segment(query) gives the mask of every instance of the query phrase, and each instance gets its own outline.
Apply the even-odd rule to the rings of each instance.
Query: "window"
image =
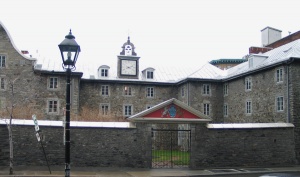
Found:
[[[150,67],[146,68],[146,69],[142,71],[143,77],[143,78],[152,80],[153,78],[154,80],[154,73],[155,69],[151,67]]]
[[[101,95],[104,96],[108,96],[109,94],[109,86],[107,85],[102,85],[101,88]]]
[[[203,106],[204,110],[203,111],[205,115],[208,115],[206,116],[210,115],[210,104],[206,103],[205,102]]]
[[[56,100],[48,100],[48,113],[58,113],[58,101]]]
[[[226,82],[223,87],[224,96],[227,96],[228,94],[228,84]]]
[[[0,88],[1,90],[5,90],[6,87],[5,78],[0,78]]]
[[[284,107],[284,103],[283,96],[280,96],[276,98],[276,109],[278,112],[283,111]]]
[[[132,114],[132,105],[124,105],[124,116],[131,116]]]
[[[152,71],[147,71],[146,74],[146,78],[149,79],[153,79],[154,77],[154,72]]]
[[[223,109],[224,107],[224,111],[223,114],[224,112],[224,117],[227,117],[228,115],[228,106],[225,102]]]
[[[103,69],[105,68],[101,69],[101,77],[108,77],[108,69]]]
[[[151,98],[155,97],[154,96],[154,88],[152,87],[147,87],[146,90],[146,97]]]
[[[252,87],[252,78],[251,77],[247,77],[245,80],[245,90],[247,91],[251,91]]]
[[[124,89],[124,95],[127,96],[132,96],[132,88],[128,86],[125,86]]]
[[[203,95],[210,95],[210,85],[208,84],[203,84],[203,93],[202,91]]]
[[[52,89],[57,89],[58,87],[58,78],[56,77],[50,77],[49,80],[49,88]]]
[[[4,55],[0,55],[0,68],[4,68],[6,65],[6,57]]]
[[[283,82],[283,68],[279,68],[281,69],[277,69],[276,72],[276,82],[278,83]]]
[[[252,101],[251,100],[247,100],[246,103],[246,114],[252,114]]]
[[[185,95],[185,87],[183,87],[185,86],[181,87],[181,96],[184,97]]]
[[[110,67],[106,65],[101,65],[98,69],[98,77],[102,78],[100,77],[104,78],[102,77],[108,77],[109,75],[109,71]]]
[[[103,104],[100,104],[100,114],[103,115],[108,115],[109,111],[109,104],[105,103],[101,103]]]

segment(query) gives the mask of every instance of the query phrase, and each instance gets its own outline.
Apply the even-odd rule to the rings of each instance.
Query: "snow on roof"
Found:
[[[294,41],[274,49],[260,55],[266,57],[266,59],[264,60],[258,65],[254,67],[249,67],[249,63],[247,62],[242,63],[227,70],[226,69],[227,75],[223,78],[229,78],[252,71],[253,71],[277,64],[283,62],[285,62],[291,58],[300,58],[300,39]]]
[[[75,72],[82,72],[83,74],[82,79],[101,80],[105,80],[128,81],[143,81],[152,82],[171,83],[175,83],[185,79],[211,79],[215,80],[228,79],[244,74],[271,66],[288,60],[291,58],[300,58],[300,39],[294,41],[260,55],[264,58],[260,63],[252,67],[249,67],[249,62],[245,62],[226,70],[222,70],[214,66],[207,62],[203,66],[199,65],[192,67],[186,67],[180,66],[176,67],[160,66],[162,65],[152,66],[142,66],[142,59],[140,59],[139,79],[128,79],[118,78],[117,73],[117,62],[113,65],[107,65],[107,63],[103,63],[99,65],[94,64],[88,65],[78,65]],[[47,71],[63,71],[62,67],[60,62],[56,64],[53,60],[39,59],[35,68],[40,70]],[[99,66],[108,66],[109,70],[108,77],[100,77],[98,72]],[[154,68],[154,79],[146,79],[143,71],[148,68]]]
[[[0,28],[2,25],[2,27],[7,34],[8,37],[14,49],[22,56],[26,59],[29,60],[33,60],[33,61],[37,59],[35,58],[30,57],[30,55],[24,54],[21,52],[22,51],[18,49],[13,40],[9,32],[1,21],[0,22]]]

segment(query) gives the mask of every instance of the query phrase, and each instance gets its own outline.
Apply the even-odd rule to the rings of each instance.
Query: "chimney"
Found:
[[[282,31],[271,27],[267,27],[261,30],[262,47],[264,47],[268,45],[281,39],[281,33]]]

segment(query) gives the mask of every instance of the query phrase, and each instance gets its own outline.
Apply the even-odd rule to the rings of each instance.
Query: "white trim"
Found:
[[[284,80],[284,71],[283,67],[279,67],[281,68],[277,68],[275,72],[275,80],[276,84],[282,84]],[[279,78],[277,74],[278,72],[278,70],[280,74],[281,73],[281,75],[279,75]]]
[[[156,123],[154,122],[159,123],[206,123],[211,121],[211,119],[198,119],[182,118],[158,118],[152,117],[149,117],[145,118],[133,118],[134,122],[147,122]]]
[[[21,52],[16,46],[14,43],[12,38],[9,32],[1,21],[0,22],[0,26],[2,26],[4,30],[7,34],[7,35],[9,38],[10,42],[15,50],[23,57],[28,60],[35,61],[37,61],[37,59],[28,57]]]
[[[174,98],[168,100],[156,105],[149,109],[147,109],[143,111],[129,117],[129,120],[134,120],[138,118],[140,118],[148,114],[156,111],[172,103],[186,110],[199,117],[201,117],[201,120],[207,120],[211,121],[212,120],[209,116],[205,115],[201,112],[195,109],[180,101]]]
[[[246,91],[251,91],[253,86],[252,77],[250,76],[248,77],[246,77],[245,80],[245,91],[248,92]]]
[[[207,128],[212,129],[245,129],[262,128],[287,128],[285,127],[291,128],[296,127],[291,123],[236,123],[232,124],[209,124],[208,123]]]
[[[71,127],[97,127],[102,128],[100,127],[111,128],[135,128],[135,127],[132,123],[128,122],[87,122],[75,121],[71,121],[70,124]],[[41,126],[62,127],[63,127],[63,121],[44,120],[38,120],[38,125]],[[17,119],[12,119],[12,124],[15,125],[25,125],[34,126],[34,124],[33,120]],[[0,125],[6,125],[9,121],[9,119],[1,119],[0,117]]]

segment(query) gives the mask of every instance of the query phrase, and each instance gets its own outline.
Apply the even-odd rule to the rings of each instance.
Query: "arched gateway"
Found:
[[[211,118],[196,110],[184,103],[174,98],[173,98],[155,106],[151,108],[134,115],[128,118],[131,122],[151,124],[151,128],[152,164],[152,168],[178,168],[189,167],[190,163],[190,157],[193,153],[191,147],[192,140],[195,135],[192,128],[194,124],[205,123],[210,122]]]

